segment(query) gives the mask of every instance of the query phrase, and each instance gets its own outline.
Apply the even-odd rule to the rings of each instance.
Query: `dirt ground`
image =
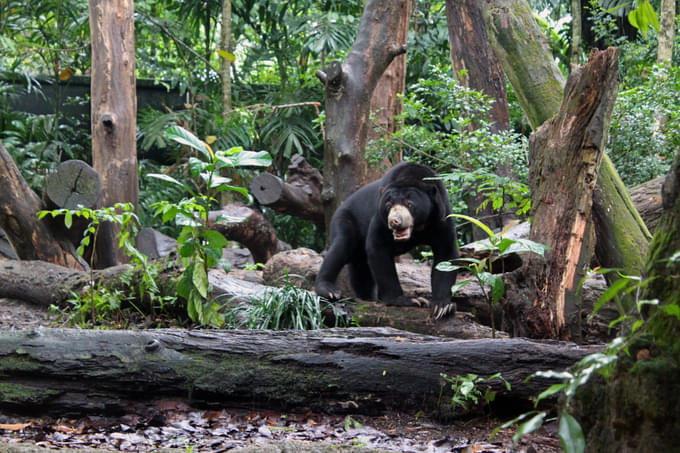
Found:
[[[40,417],[0,412],[0,452],[24,452],[53,450],[104,451],[153,451],[166,450],[190,452],[243,452],[250,451],[267,452],[384,451],[441,453],[446,452],[469,453],[555,453],[561,451],[554,422],[548,423],[534,436],[525,436],[514,446],[512,442],[513,429],[502,430],[491,441],[488,436],[505,420],[491,415],[444,424],[424,416],[394,413],[378,417],[325,415],[316,413],[296,414],[238,408],[223,408],[219,410],[199,410],[176,401],[168,400],[160,403],[153,417],[147,419],[137,415],[67,417]],[[0,329],[25,329],[55,326],[54,321],[42,310],[20,301],[0,299]]]

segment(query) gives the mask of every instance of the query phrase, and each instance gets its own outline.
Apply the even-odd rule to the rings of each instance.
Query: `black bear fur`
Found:
[[[361,188],[345,200],[334,214],[330,226],[330,245],[315,282],[315,290],[318,295],[331,299],[339,299],[340,292],[335,284],[338,275],[344,265],[349,264],[350,280],[357,297],[364,299],[378,299],[389,305],[410,305],[417,304],[415,300],[405,296],[399,282],[393,257],[406,253],[418,245],[429,245],[432,249],[434,260],[431,276],[433,311],[437,317],[455,312],[455,304],[451,299],[451,286],[455,283],[456,273],[436,270],[436,265],[443,261],[452,261],[459,257],[454,220],[448,217],[451,212],[447,191],[440,180],[424,179],[438,176],[427,166],[409,162],[403,162],[393,167],[384,177]],[[412,225],[410,232],[403,227]]]

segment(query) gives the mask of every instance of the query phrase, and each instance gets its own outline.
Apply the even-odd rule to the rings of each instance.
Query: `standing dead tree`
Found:
[[[133,0],[117,0],[113,1],[89,0],[92,49],[92,77],[91,88],[92,110],[91,114],[92,130],[92,155],[93,167],[101,176],[103,191],[99,206],[112,206],[118,202],[127,202],[138,205],[138,184],[136,142],[136,114],[137,110],[134,35],[134,9]],[[124,255],[115,242],[115,227],[107,222],[100,227],[95,254],[95,266],[106,267],[122,262]]]
[[[324,155],[324,188],[322,194],[326,224],[330,223],[330,218],[342,201],[360,186],[365,169],[364,150],[367,138],[367,129],[370,124],[369,118],[371,96],[382,74],[395,57],[406,52],[406,44],[397,42],[397,35],[402,18],[408,17],[404,12],[408,6],[409,0],[370,0],[366,3],[359,27],[357,37],[344,62],[334,62],[322,70],[317,71],[317,75],[326,88],[326,125]]]
[[[577,284],[592,256],[593,246],[591,213],[593,193],[597,182],[598,170],[604,151],[610,118],[618,90],[618,49],[610,48],[605,51],[593,51],[586,66],[573,70],[567,82],[564,98],[557,114],[537,129],[530,139],[530,181],[532,192],[532,212],[531,239],[551,247],[545,259],[532,255],[523,267],[514,273],[516,277],[506,296],[506,319],[512,323],[511,330],[516,335],[544,338],[571,337],[566,328],[565,312],[576,303],[573,299]]]

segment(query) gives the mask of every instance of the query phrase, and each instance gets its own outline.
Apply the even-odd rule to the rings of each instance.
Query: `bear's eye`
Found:
[[[386,203],[385,201],[385,207],[388,211],[389,210],[392,208],[393,204],[391,201],[387,201]]]
[[[407,200],[405,203],[405,204],[408,209],[412,209],[414,207],[414,203],[410,200]]]

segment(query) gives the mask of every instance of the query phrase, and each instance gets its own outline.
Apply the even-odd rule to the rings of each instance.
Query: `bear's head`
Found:
[[[430,196],[421,189],[413,187],[392,187],[388,186],[383,188],[379,203],[381,217],[391,231],[395,241],[409,241],[414,230],[417,231],[424,228],[432,214],[435,207]]]

